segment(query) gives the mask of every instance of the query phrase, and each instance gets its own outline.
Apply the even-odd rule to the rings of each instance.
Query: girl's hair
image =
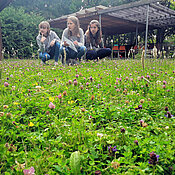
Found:
[[[86,30],[85,34],[87,38],[87,42],[90,43],[91,43],[94,37],[92,33],[91,32],[90,28],[92,24],[95,24],[98,28],[98,30],[96,34],[95,35],[95,44],[98,45],[99,45],[100,41],[101,43],[102,34],[101,27],[100,23],[96,20],[93,20],[89,23],[87,31]]]
[[[39,29],[43,27],[46,27],[47,29],[47,35],[49,35],[50,31],[50,24],[46,21],[42,21],[39,25]]]
[[[80,37],[80,31],[79,30],[80,26],[79,19],[77,17],[73,16],[69,16],[67,19],[67,21],[70,20],[75,24],[74,33],[75,36]],[[68,36],[72,36],[72,33],[69,29],[68,32]]]

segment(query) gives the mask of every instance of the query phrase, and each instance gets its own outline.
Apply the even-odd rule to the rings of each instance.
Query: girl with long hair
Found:
[[[86,48],[84,45],[84,33],[80,26],[78,18],[74,16],[71,16],[67,18],[67,27],[68,28],[64,29],[62,36],[62,46],[60,50],[62,57],[62,63],[65,64],[64,62],[64,58],[66,58],[66,63],[69,64],[71,59],[73,59],[73,64],[77,64],[77,61],[75,60],[81,60],[81,58],[86,52]]]
[[[88,28],[88,29],[85,33],[85,45],[87,49],[86,58],[88,60],[101,59],[107,56],[110,56],[111,54],[111,49],[109,48],[104,48],[104,45],[102,37],[102,33],[100,23],[96,20],[92,20],[89,25]]]

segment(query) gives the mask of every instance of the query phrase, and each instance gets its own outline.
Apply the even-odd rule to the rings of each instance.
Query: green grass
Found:
[[[120,174],[127,174],[131,175],[140,174],[174,174],[175,154],[175,116],[175,63],[173,59],[169,60],[157,60],[151,59],[145,61],[145,70],[142,69],[140,60],[110,60],[95,62],[90,62],[82,63],[78,66],[54,67],[52,60],[49,66],[43,66],[39,64],[39,60],[4,60],[1,64],[1,83],[0,90],[1,96],[0,100],[1,104],[0,109],[0,170],[1,174],[23,174],[23,170],[34,167],[36,175],[47,174],[51,175],[54,174],[76,174],[76,169],[80,167],[81,174],[86,175],[94,174],[98,169],[103,175]],[[156,165],[149,164],[150,154],[153,150],[160,157]],[[165,106],[172,115],[171,118],[165,117]],[[48,107],[51,102],[54,104],[53,109]],[[117,151],[108,148],[116,146]],[[136,109],[140,105],[142,105],[142,109]],[[74,159],[70,161],[71,154]],[[120,132],[123,127],[125,132]],[[138,140],[138,145],[133,141]],[[145,122],[141,125],[140,120]],[[25,164],[24,168],[21,164]]]

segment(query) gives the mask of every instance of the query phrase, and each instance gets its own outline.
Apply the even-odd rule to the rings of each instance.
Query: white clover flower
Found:
[[[36,86],[37,89],[41,89],[41,86]]]
[[[103,138],[103,134],[101,133],[97,133],[97,136],[101,138],[102,136]]]
[[[158,84],[161,84],[161,81],[159,80],[158,79],[156,83]]]

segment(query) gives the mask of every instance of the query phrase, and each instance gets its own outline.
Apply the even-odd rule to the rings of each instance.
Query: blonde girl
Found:
[[[67,27],[68,28],[64,29],[62,36],[62,46],[60,50],[61,54],[63,58],[63,61],[66,56],[66,62],[67,64],[70,63],[70,59],[74,59],[74,63],[75,65],[77,62],[75,60],[80,60],[83,55],[84,55],[86,51],[86,47],[84,45],[84,33],[80,26],[78,18],[74,16],[71,16],[67,18]]]

